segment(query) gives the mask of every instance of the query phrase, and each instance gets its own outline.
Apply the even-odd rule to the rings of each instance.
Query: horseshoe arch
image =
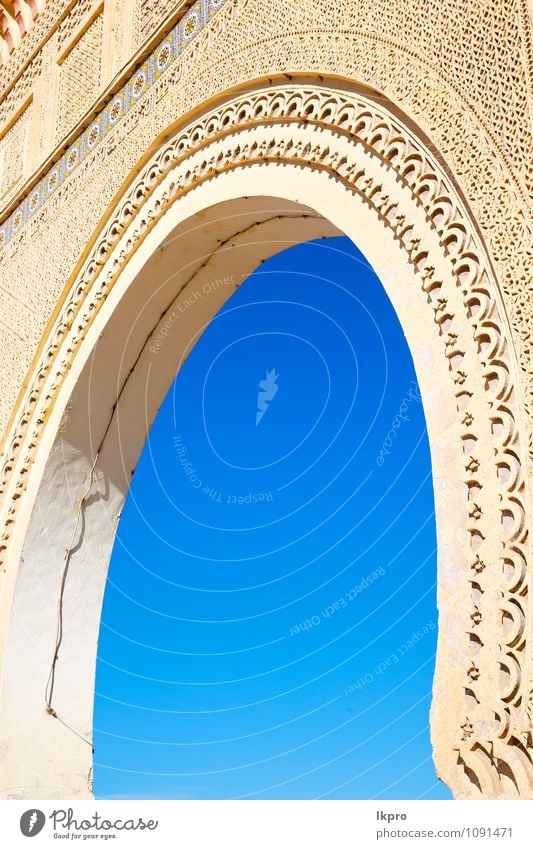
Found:
[[[8,564],[0,613],[3,635],[0,740],[6,755],[0,790],[6,797],[77,798],[90,797],[92,702],[96,644],[103,587],[118,517],[139,452],[176,368],[230,292],[219,288],[186,315],[157,354],[151,343],[179,302],[214,277],[244,279],[263,258],[290,244],[342,231],[366,254],[395,306],[412,353],[425,407],[432,460],[437,518],[439,639],[431,723],[436,769],[458,798],[533,798],[530,581],[526,545],[530,519],[517,358],[497,279],[473,215],[441,159],[413,124],[367,89],[332,78],[295,77],[290,81],[270,78],[224,96],[184,125],[172,129],[122,192],[92,240],[59,307],[18,408],[4,465],[3,545]],[[49,684],[61,595],[63,640]]]

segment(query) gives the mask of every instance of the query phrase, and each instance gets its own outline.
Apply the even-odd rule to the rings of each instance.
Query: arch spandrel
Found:
[[[30,466],[34,497],[40,476],[46,482],[44,441],[51,445],[83,361],[90,353],[93,328],[118,297],[168,233],[189,215],[232,198],[273,194],[284,201],[304,203],[308,215],[329,220],[360,245],[386,286],[410,343],[424,398],[434,470],[439,551],[440,634],[432,722],[437,770],[459,797],[531,797],[530,615],[526,540],[529,517],[526,489],[524,431],[516,379],[519,370],[500,292],[475,222],[450,178],[415,133],[374,98],[322,84],[294,82],[231,95],[162,144],[124,193],[95,239],[58,316],[28,391],[6,478],[8,512]],[[30,536],[22,518],[8,538],[15,560]],[[108,434],[121,435],[118,416]],[[59,440],[68,437],[68,411],[66,417]],[[133,464],[143,441],[131,451]],[[23,562],[31,562],[31,546]]]

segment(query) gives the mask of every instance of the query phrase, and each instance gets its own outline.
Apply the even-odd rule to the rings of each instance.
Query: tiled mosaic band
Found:
[[[228,0],[197,0],[176,25],[126,83],[96,117],[19,205],[0,228],[0,251],[6,246],[12,237],[18,233],[94,149],[102,142],[105,137],[124,117],[135,103],[145,95],[157,79],[163,75]]]

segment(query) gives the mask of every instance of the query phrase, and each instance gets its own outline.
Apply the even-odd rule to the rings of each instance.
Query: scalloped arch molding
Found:
[[[278,247],[334,232],[346,232],[367,255],[390,295],[411,347],[426,409],[434,475],[438,537],[439,644],[431,723],[436,767],[458,798],[533,798],[531,557],[529,548],[528,433],[525,369],[530,311],[517,309],[507,282],[525,258],[497,233],[498,258],[485,213],[468,198],[463,179],[414,122],[384,97],[352,81],[310,75],[245,82],[260,75],[243,76],[241,89],[221,95],[169,130],[155,106],[125,156],[117,145],[95,159],[92,192],[106,176],[114,189],[103,210],[90,199],[70,264],[58,270],[61,252],[38,257],[48,273],[61,279],[48,322],[8,424],[2,461],[1,552],[4,565],[0,611],[2,650],[0,744],[5,752],[0,791],[5,797],[76,798],[90,796],[92,687],[100,604],[117,519],[137,457],[175,367],[230,292],[218,289],[175,326],[157,360],[158,380],[147,380],[155,356],[148,345],[174,306],[205,281],[234,274],[237,280]],[[22,258],[44,240],[55,246],[78,203],[75,192],[41,222],[32,247],[29,236],[4,264],[13,274]],[[53,694],[47,687],[57,624],[57,600],[68,550],[64,603],[64,645],[55,665]],[[309,71],[313,71],[313,39],[309,36]],[[232,15],[239,4],[226,4]]]

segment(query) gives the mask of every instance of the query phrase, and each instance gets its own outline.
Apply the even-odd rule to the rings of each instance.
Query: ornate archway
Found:
[[[280,245],[341,231],[357,242],[378,273],[397,311],[411,349],[424,400],[433,463],[439,552],[438,597],[440,632],[432,714],[432,734],[437,770],[459,798],[533,796],[531,721],[531,617],[526,545],[530,518],[526,486],[525,433],[517,359],[498,284],[474,218],[448,171],[420,132],[372,93],[335,80],[295,79],[257,82],[247,91],[229,93],[195,119],[174,130],[132,179],[95,235],[58,311],[17,414],[4,467],[4,549],[10,561],[1,622],[6,624],[0,726],[8,757],[2,792],[11,795],[79,797],[90,794],[90,712],[99,609],[116,521],[137,456],[176,366],[229,292],[222,287],[177,323],[163,357],[149,349],[177,302],[212,278],[242,278]],[[51,579],[38,621],[25,601],[38,582]],[[62,647],[55,661],[58,595],[63,619]],[[136,417],[136,400],[146,387],[147,420]],[[145,299],[151,287],[142,319],[131,333],[131,319]],[[44,742],[29,758],[28,733]],[[47,687],[51,659],[56,690]],[[16,703],[25,692],[24,717]],[[176,245],[183,251],[175,273]],[[44,511],[55,497],[59,509]],[[157,378],[150,365],[158,355]],[[62,755],[51,764],[52,750]],[[80,617],[80,593],[86,600]]]

